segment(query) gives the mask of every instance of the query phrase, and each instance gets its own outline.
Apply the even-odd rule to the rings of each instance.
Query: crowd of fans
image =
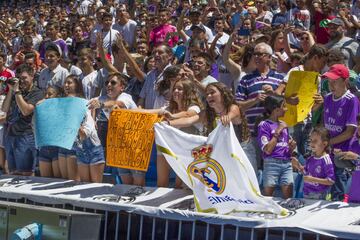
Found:
[[[106,140],[110,112],[115,108],[132,109],[164,115],[165,123],[189,133],[207,136],[218,124],[228,125],[231,121],[239,141],[259,177],[265,195],[271,196],[279,186],[285,199],[294,195],[294,172],[300,173],[304,180],[303,193],[307,198],[341,200],[346,199],[352,174],[358,170],[356,162],[360,160],[359,104],[360,70],[360,0],[174,0],[164,1],[156,0],[124,2],[120,0],[28,1],[5,1],[0,9],[0,64],[1,134],[0,163],[4,172],[31,176],[38,167],[41,176],[65,178],[84,181],[101,182],[104,171],[120,176],[123,184],[145,185],[145,172],[107,167],[105,162]],[[72,150],[51,146],[36,149],[32,122],[34,108],[47,98],[80,97],[88,100],[88,110]],[[283,97],[291,71],[310,71],[318,73],[318,93],[314,95],[314,106],[306,119],[290,128],[280,119],[286,111],[286,104],[295,105],[299,103],[299,96]],[[170,168],[163,156],[159,154],[155,158],[157,169],[157,186],[168,187]],[[176,179],[175,187],[182,187],[181,179]]]

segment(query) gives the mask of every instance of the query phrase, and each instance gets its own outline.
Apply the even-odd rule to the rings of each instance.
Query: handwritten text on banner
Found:
[[[137,170],[146,171],[148,167],[154,139],[154,132],[153,127],[154,123],[159,121],[159,118],[157,114],[142,113],[126,110],[113,110],[110,116],[107,138],[107,165],[111,166]]]
[[[85,117],[87,100],[74,97],[70,97],[66,98],[56,98],[48,99],[35,107],[35,138],[37,147],[50,146],[58,146],[67,149],[71,149],[76,139],[81,123]]]

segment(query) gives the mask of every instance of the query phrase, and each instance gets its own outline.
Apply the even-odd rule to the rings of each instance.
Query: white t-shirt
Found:
[[[89,137],[91,141],[95,146],[100,146],[101,144],[101,142],[98,136],[97,131],[95,126],[95,122],[91,114],[91,111],[87,109],[86,114],[85,120],[82,124],[82,126],[88,139]],[[80,148],[81,146],[81,142],[79,146]]]
[[[106,32],[102,31],[103,41],[103,46],[106,51],[111,52],[111,48],[112,44],[114,44],[117,39],[117,34],[120,33],[116,30],[112,29],[109,29],[111,30]]]
[[[208,76],[204,78],[201,82],[201,84],[205,87],[209,84],[214,82],[218,82],[215,78],[210,75],[208,75]]]
[[[96,70],[83,77],[82,82],[84,94],[85,98],[89,100],[95,97],[96,90],[99,86],[96,80],[98,72]]]
[[[129,19],[127,23],[123,25],[121,25],[118,23],[114,24],[112,28],[120,33],[129,46],[133,46],[134,41],[135,39],[135,35],[137,23],[133,20]]]
[[[78,76],[81,76],[82,72],[80,68],[74,65],[71,65],[70,70],[69,69],[70,74]]]
[[[137,109],[137,106],[135,102],[133,101],[132,96],[124,92],[117,97],[116,101],[120,101],[125,105],[125,109]],[[105,108],[103,109],[101,109],[106,117],[108,119],[109,119],[111,111],[111,109]],[[101,96],[97,99],[101,102],[105,102],[108,101],[108,97],[104,95],[105,96]]]

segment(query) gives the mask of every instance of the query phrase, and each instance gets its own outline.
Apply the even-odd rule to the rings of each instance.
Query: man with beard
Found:
[[[351,38],[345,36],[346,27],[343,21],[339,18],[334,18],[328,25],[330,40],[331,41],[325,45],[329,49],[334,49],[339,48],[345,57],[345,62],[349,69],[352,69],[358,72],[360,71],[360,47],[358,42]]]
[[[2,106],[2,111],[7,113],[7,126],[5,134],[5,147],[9,170],[10,174],[28,175],[32,175],[34,170],[36,154],[34,135],[31,124],[33,112],[37,103],[43,98],[43,92],[33,84],[34,76],[34,69],[27,65],[22,65],[17,68],[17,77],[20,79],[11,79],[8,83],[9,90]]]

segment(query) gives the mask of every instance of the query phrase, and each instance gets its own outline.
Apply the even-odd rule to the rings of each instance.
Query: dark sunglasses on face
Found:
[[[256,57],[262,57],[270,54],[267,53],[255,52],[252,54]]]
[[[114,80],[110,80],[112,81],[107,80],[106,82],[105,80],[105,85],[106,87],[109,83],[113,86],[114,86],[118,83]]]

